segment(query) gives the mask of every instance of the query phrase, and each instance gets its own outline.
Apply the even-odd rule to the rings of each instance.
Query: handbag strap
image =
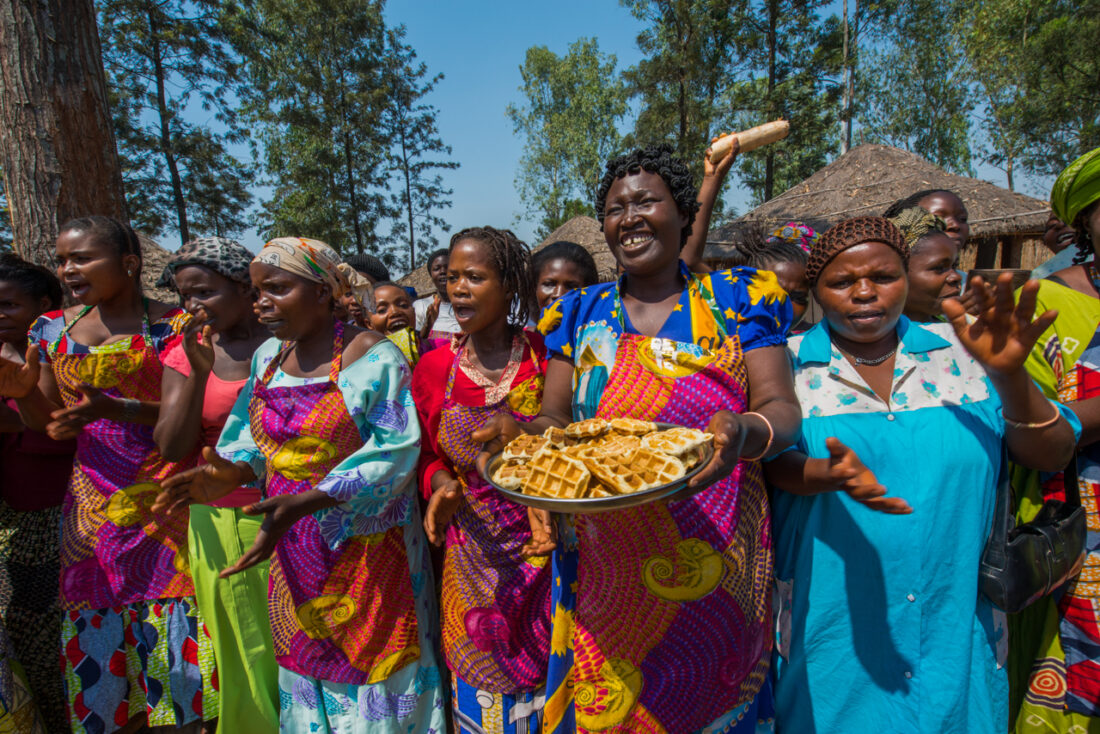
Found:
[[[1076,450],[1071,459],[1063,471],[1063,475],[1064,491],[1067,505],[1073,507],[1081,507],[1077,460],[1078,458]]]

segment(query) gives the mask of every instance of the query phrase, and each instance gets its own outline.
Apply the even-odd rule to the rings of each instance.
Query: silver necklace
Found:
[[[865,359],[852,354],[837,345],[835,341],[833,343],[840,351],[852,359],[858,365],[875,366],[884,362],[895,354],[899,346],[897,343],[890,351],[879,357],[870,359]]]

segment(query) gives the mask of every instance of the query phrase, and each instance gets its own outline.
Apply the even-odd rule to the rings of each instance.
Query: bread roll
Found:
[[[735,139],[740,141],[740,153],[744,153],[774,142],[784,139],[789,134],[789,123],[782,119],[766,123],[748,130],[724,136],[718,139],[711,147],[710,160],[715,165],[730,153]]]

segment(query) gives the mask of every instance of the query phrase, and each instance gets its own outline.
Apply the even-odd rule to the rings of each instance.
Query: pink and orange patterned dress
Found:
[[[493,385],[466,360],[465,338],[455,337],[448,348],[435,349],[423,355],[414,374],[413,391],[425,435],[420,472],[422,487],[430,495],[432,474],[442,469],[458,477],[464,485],[464,500],[448,529],[442,580],[443,649],[454,679],[453,710],[459,732],[537,732],[549,649],[550,570],[547,557],[521,558],[520,549],[531,537],[526,509],[507,500],[479,476],[474,463],[482,445],[469,435],[497,414],[507,412],[520,421],[529,421],[540,411],[543,382],[544,347],[540,335],[530,332],[514,336],[510,360],[499,382]]]
[[[163,479],[194,462],[171,463],[160,456],[154,441],[152,426],[101,419],[87,425],[78,438],[74,470],[63,508],[61,556],[62,651],[71,725],[75,732],[113,732],[133,717],[147,713],[150,726],[181,726],[196,720],[217,718],[217,700],[211,642],[195,603],[187,549],[188,512],[156,517],[149,511]],[[67,332],[89,309],[84,309],[67,325],[62,310],[43,314],[29,332],[55,376],[66,407],[81,401],[80,384],[90,384],[110,396],[147,401],[159,401],[163,353],[186,324],[189,316],[175,308],[151,324],[146,316],[142,333],[92,348],[75,342]]]
[[[369,734],[444,731],[443,693],[434,650],[436,617],[432,581],[415,493],[415,472],[419,435],[409,388],[410,371],[398,348],[388,340],[378,342],[356,361],[342,368],[342,325],[337,323],[333,358],[326,378],[296,378],[280,369],[285,352],[274,339],[263,344],[253,358],[252,373],[222,433],[217,451],[232,461],[248,461],[263,479],[267,497],[297,494],[317,488],[341,503],[303,518],[280,539],[270,566],[268,602],[276,658],[279,665],[280,726],[283,731],[338,731],[344,734]]]
[[[771,650],[772,545],[768,502],[759,462],[741,462],[730,476],[690,498],[597,514],[561,518],[559,547],[553,557],[552,641],[543,731],[554,734],[573,732],[750,732],[771,716],[770,693],[766,688]],[[705,429],[715,411],[746,412],[750,396],[743,353],[756,348],[784,345],[792,307],[772,273],[741,268],[698,277],[680,265],[685,290],[656,338],[635,332],[620,300],[621,281],[573,291],[547,309],[540,322],[549,352],[574,362],[573,419],[628,417]]]

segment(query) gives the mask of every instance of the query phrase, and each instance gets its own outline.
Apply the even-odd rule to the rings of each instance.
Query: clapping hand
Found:
[[[905,500],[897,497],[885,497],[887,490],[880,484],[875,476],[862,462],[853,450],[834,437],[828,437],[825,442],[830,454],[828,462],[828,476],[835,484],[839,491],[845,492],[853,499],[863,504],[870,509],[889,514],[910,514],[912,509]]]
[[[980,277],[974,277],[969,285],[978,304],[977,318],[969,322],[963,305],[956,299],[944,300],[942,307],[960,340],[969,353],[991,373],[1007,376],[1021,369],[1039,337],[1056,319],[1058,311],[1050,310],[1033,319],[1040,282],[1032,280],[1023,286],[1017,303],[1013,299],[1011,274],[1001,274],[992,291]]]
[[[75,405],[52,412],[50,416],[53,420],[46,427],[47,434],[54,440],[68,440],[76,438],[87,424],[100,419],[116,419],[122,414],[122,400],[103,394],[100,389],[82,382],[77,388],[83,397]]]
[[[223,458],[212,447],[203,447],[202,454],[204,465],[172,475],[161,483],[161,490],[151,510],[156,513],[164,512],[170,515],[180,510],[185,509],[192,503],[207,504],[227,495],[242,484],[250,480],[242,467]]]
[[[212,342],[212,332],[205,311],[201,310],[184,329],[182,347],[193,372],[204,374],[208,374],[212,371],[215,359],[215,354]]]

